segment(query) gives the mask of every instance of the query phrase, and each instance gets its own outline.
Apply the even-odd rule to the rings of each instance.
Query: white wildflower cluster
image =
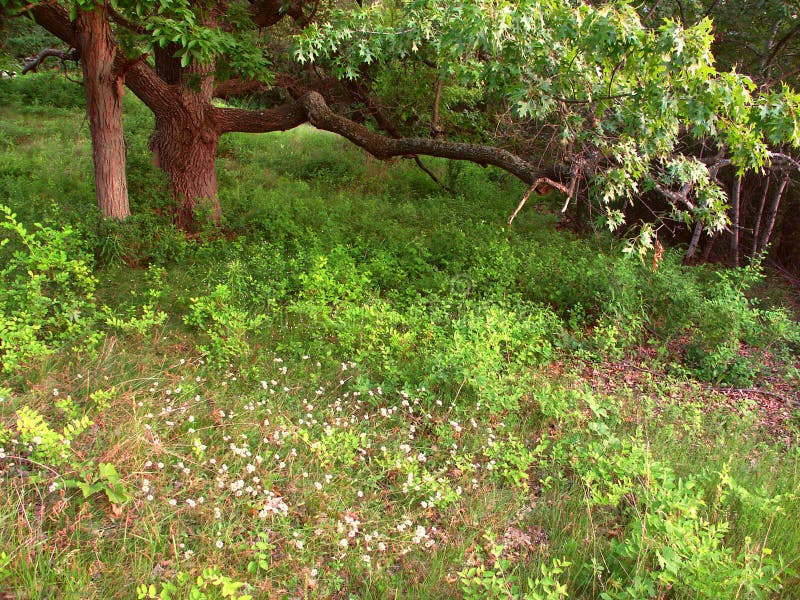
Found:
[[[283,498],[271,492],[269,492],[270,497],[264,504],[259,512],[259,517],[263,519],[271,515],[287,516],[288,514],[289,508]]]

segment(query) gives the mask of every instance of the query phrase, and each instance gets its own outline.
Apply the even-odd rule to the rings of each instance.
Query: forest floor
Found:
[[[0,322],[0,598],[44,598],[771,598],[800,596],[800,334],[791,294],[759,268],[683,267],[679,249],[668,250],[658,270],[622,254],[622,243],[601,231],[583,238],[556,228],[558,199],[543,198],[518,216],[512,233],[504,223],[524,189],[491,170],[437,161],[429,164],[459,195],[448,194],[409,162],[377,163],[337,138],[305,127],[284,134],[224,137],[218,166],[224,223],[189,239],[169,223],[170,195],[146,148],[153,119],[134,98],[125,97],[129,181],[134,216],[124,225],[99,222],[93,203],[92,171],[80,87],[43,76],[0,83],[0,203],[10,209],[2,215]],[[32,103],[46,87],[50,104]]]

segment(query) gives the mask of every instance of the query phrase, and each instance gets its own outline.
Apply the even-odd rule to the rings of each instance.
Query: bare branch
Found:
[[[524,206],[532,193],[542,184],[559,190],[566,194],[568,197],[571,196],[571,190],[575,187],[572,185],[568,188],[562,184],[546,177],[540,177],[530,186],[523,196],[518,205],[506,223],[510,226],[515,218]]]
[[[792,156],[783,153],[775,152],[769,152],[769,158],[774,162],[778,162],[787,163],[796,169],[800,170],[800,162]]]
[[[695,210],[695,206],[688,198],[688,194],[691,189],[690,184],[685,184],[681,191],[682,192],[676,192],[665,187],[657,183],[653,186],[656,190],[673,203],[685,205],[689,210]]]
[[[43,61],[51,57],[57,58],[63,63],[68,61],[73,62],[78,62],[80,58],[78,50],[74,48],[68,51],[64,51],[53,48],[42,49],[37,55],[24,58],[24,67],[22,70],[22,75],[32,72],[36,72]]]
[[[769,54],[762,65],[762,71],[766,71],[771,65],[783,47],[791,41],[800,30],[800,23],[798,23],[785,34],[778,42],[773,45]]]

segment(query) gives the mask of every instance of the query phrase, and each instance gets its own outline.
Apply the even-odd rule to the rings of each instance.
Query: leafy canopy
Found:
[[[362,10],[341,10],[326,21],[308,27],[296,46],[297,60],[328,63],[340,78],[358,78],[365,65],[388,65],[395,61],[432,66],[444,84],[478,90],[511,139],[530,154],[557,159],[605,209],[607,223],[613,230],[625,221],[620,206],[652,190],[662,195],[671,207],[665,216],[684,221],[700,220],[714,232],[727,225],[725,194],[714,180],[716,162],[728,160],[741,172],[763,169],[771,161],[773,147],[785,144],[800,146],[800,96],[787,86],[761,95],[749,76],[716,70],[711,48],[714,37],[712,22],[706,18],[687,28],[667,18],[656,27],[646,27],[635,8],[625,0],[596,4],[566,0],[527,1],[461,0],[443,3],[432,0],[410,0],[398,10],[386,10],[380,2]],[[653,241],[645,226],[645,247]]]

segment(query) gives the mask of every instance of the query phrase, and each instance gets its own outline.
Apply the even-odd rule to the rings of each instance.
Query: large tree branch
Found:
[[[292,102],[276,108],[262,111],[228,108],[214,108],[214,117],[219,133],[239,132],[256,133],[262,133],[288,130],[307,122],[306,110],[298,102]]]
[[[306,112],[309,122],[317,128],[339,134],[379,159],[386,159],[397,156],[425,155],[457,160],[464,160],[483,165],[493,165],[510,173],[529,185],[535,182],[540,174],[539,170],[528,162],[506,150],[490,146],[420,138],[402,138],[396,139],[379,135],[365,127],[333,112],[327,105],[323,97],[318,92],[309,92],[298,100]]]
[[[254,23],[261,28],[266,28],[276,24],[286,16],[290,16],[296,21],[302,24],[306,24],[306,19],[302,9],[304,3],[303,0],[292,0],[288,2],[284,0],[255,0],[250,3],[249,12]]]
[[[53,2],[37,4],[30,7],[30,12],[36,22],[42,27],[52,34],[60,39],[71,47],[75,48],[79,48],[79,41],[72,23],[69,18],[69,14],[66,9]]]
[[[235,78],[227,80],[215,82],[214,97],[225,100],[233,98],[238,98],[269,90],[269,85],[259,81]]]

